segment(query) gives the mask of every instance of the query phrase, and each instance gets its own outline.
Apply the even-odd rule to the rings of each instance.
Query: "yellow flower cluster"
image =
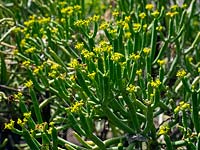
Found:
[[[178,9],[177,8],[180,6],[176,5],[173,5],[169,8],[174,11]]]
[[[164,59],[162,60],[159,59],[157,62],[160,66],[164,65],[166,62]]]
[[[83,100],[75,102],[75,104],[74,104],[70,107],[70,111],[73,113],[79,112],[80,111],[82,106],[84,105]]]
[[[74,13],[81,13],[81,6],[80,5],[76,5],[74,6],[70,6],[62,8],[61,11],[62,14],[66,14],[66,15],[70,16]]]
[[[143,50],[144,54],[147,55],[150,53],[151,49],[152,48],[145,47]]]
[[[151,83],[150,83],[152,87],[157,88],[161,85],[161,81],[158,79],[154,80],[156,81],[151,81]]]
[[[77,59],[72,59],[70,63],[69,64],[68,63],[69,67],[76,69],[75,68],[79,67],[79,63]]]
[[[178,12],[176,11],[174,12],[168,12],[167,11],[166,16],[172,17],[171,18],[178,14]]]
[[[84,45],[83,41],[82,43],[77,43],[75,46],[76,49],[81,51],[83,49]]]
[[[160,12],[157,10],[156,10],[150,14],[152,15],[152,16],[156,18],[159,16]]]
[[[119,15],[119,11],[116,10],[112,12],[112,14],[114,17],[118,17]]]
[[[30,53],[31,54],[35,52],[36,50],[36,48],[35,47],[31,47],[27,49],[26,48],[25,53],[29,54]]]
[[[29,88],[33,86],[33,82],[30,80],[25,83],[25,87]]]
[[[136,71],[136,74],[139,76],[141,76],[142,72],[142,69],[140,69]]]
[[[125,20],[123,20],[127,23],[130,21],[131,17],[132,16],[125,16]]]
[[[89,73],[87,76],[91,79],[93,80],[95,78],[96,72],[91,72],[93,73]]]
[[[97,54],[103,52],[111,53],[113,49],[112,44],[111,46],[108,42],[104,41],[100,41],[99,46],[100,47],[94,47],[93,51],[94,49],[94,53],[95,51]]]
[[[100,30],[104,30],[108,28],[109,27],[109,23],[107,22],[103,22],[99,27]]]
[[[25,61],[21,64],[25,67],[28,68],[30,65],[30,61]]]
[[[112,37],[113,35],[113,37],[116,36],[117,32],[117,29],[110,29],[109,27],[108,31],[109,35],[110,33]]]
[[[170,129],[168,125],[161,125],[159,129],[158,135],[166,135],[169,131]]]
[[[125,38],[129,39],[131,36],[132,35],[131,32],[125,32]]]
[[[26,113],[23,114],[24,117],[22,121],[20,118],[18,118],[17,123],[19,125],[22,127],[28,122],[28,120],[31,116],[31,112],[28,112]]]
[[[55,62],[48,59],[47,61],[42,64],[42,65],[37,68],[40,70],[42,70],[43,69],[45,64],[47,63],[50,67],[51,70],[50,71],[48,74],[48,76],[53,78],[57,77],[58,73],[58,69],[62,67],[61,66]]]
[[[134,31],[137,32],[140,30],[141,24],[139,23],[134,23],[133,26]]]
[[[135,61],[139,60],[140,56],[141,55],[132,53],[131,55],[130,53],[130,59],[133,59]]]
[[[72,15],[74,11],[73,12],[73,7],[71,6],[67,6],[69,7],[63,8],[61,9],[61,13],[64,14],[66,14],[70,16]]]
[[[179,112],[179,111],[183,111],[187,109],[190,109],[190,104],[188,103],[183,102],[185,101],[181,101],[178,106],[174,109],[174,112],[175,114]]]
[[[48,122],[44,122],[40,124],[36,124],[35,129],[35,131],[44,132],[46,129],[48,124],[46,123]]]
[[[146,13],[143,12],[139,14],[139,16],[142,20],[143,19],[147,16]]]
[[[15,120],[14,122],[11,118],[9,123],[5,123],[4,126],[5,126],[4,129],[7,129],[12,130],[14,127]]]
[[[21,99],[23,95],[22,92],[18,92],[17,94],[14,94],[14,98],[19,100],[20,99]]]
[[[136,91],[136,87],[134,85],[130,84],[126,89],[128,92],[132,93]]]
[[[116,52],[112,54],[111,59],[112,60],[115,62],[118,62],[123,56],[124,58],[124,55],[120,53]]]
[[[80,27],[84,26],[88,26],[91,22],[97,22],[99,20],[100,16],[96,15],[95,15],[91,17],[90,17],[87,19],[81,20],[83,19],[77,20],[74,24],[74,25]]]
[[[160,26],[156,27],[156,30],[160,32],[163,30],[163,26]]]
[[[39,71],[43,70],[44,66],[44,64],[41,65],[36,67],[33,71],[33,72],[35,75],[39,73]]]
[[[186,71],[182,69],[178,71],[176,75],[176,76],[181,78],[185,76],[186,75]]]
[[[153,4],[147,4],[145,7],[145,9],[150,10],[151,10],[155,7],[154,6]]]
[[[95,54],[92,52],[87,51],[89,50],[83,49],[81,52],[81,53],[84,57],[85,58],[88,60],[89,60],[93,57],[94,57]]]

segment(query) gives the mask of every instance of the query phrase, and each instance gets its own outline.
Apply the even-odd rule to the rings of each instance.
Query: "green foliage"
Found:
[[[200,51],[199,12],[200,4],[195,0],[180,4],[173,1],[166,3],[162,1],[156,1],[152,3],[145,1],[122,0],[106,2],[100,1],[71,0],[65,1],[57,0],[53,1],[49,0],[45,1],[41,0],[30,1],[24,0],[19,3],[15,1],[3,1],[1,6],[0,31],[3,33],[0,38],[1,59],[0,72],[0,79],[4,96],[13,96],[12,103],[22,115],[5,123],[5,127],[25,139],[27,146],[34,149],[67,149],[71,150],[80,149],[108,150],[113,149],[159,149],[166,148],[170,150],[182,147],[189,149],[194,149],[200,145],[199,140],[200,127],[199,123],[200,63]],[[65,137],[72,133],[74,140]]]

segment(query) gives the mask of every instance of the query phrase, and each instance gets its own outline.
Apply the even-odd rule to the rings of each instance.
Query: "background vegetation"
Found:
[[[55,150],[60,149],[79,150],[90,149],[100,150],[147,149],[200,149],[200,127],[199,116],[200,104],[199,100],[200,86],[200,46],[199,42],[200,36],[200,19],[199,15],[200,3],[196,0],[149,1],[145,0],[111,0],[107,1],[93,0],[68,0],[64,1],[58,0],[5,0],[0,2],[0,116],[0,149],[50,149]]]

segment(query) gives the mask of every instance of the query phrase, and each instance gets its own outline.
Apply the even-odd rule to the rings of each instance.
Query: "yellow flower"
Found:
[[[174,113],[177,114],[180,110],[180,106],[179,105],[174,109]]]
[[[137,32],[138,32],[141,26],[142,25],[138,23],[134,23],[133,26],[134,31]]]
[[[29,27],[33,25],[35,21],[36,20],[27,20],[29,21],[24,21],[24,25],[27,27]]]
[[[126,89],[127,91],[131,93],[135,92],[136,88],[134,85],[130,84]]]
[[[82,43],[77,43],[75,46],[76,49],[78,50],[82,50],[84,46],[84,45],[83,41]]]
[[[19,52],[20,51],[16,49],[14,50],[13,51],[13,55],[17,55]]]
[[[29,88],[32,87],[33,83],[30,79],[29,82],[28,80],[25,84],[25,87]]]
[[[29,119],[31,116],[31,112],[27,112],[22,115],[27,119]]]
[[[125,22],[126,21],[120,20],[116,22],[116,25],[121,26],[123,26]]]
[[[171,18],[179,13],[176,11],[174,12],[168,12],[167,11],[166,16],[172,17]]]
[[[46,129],[47,125],[47,122],[44,122],[40,124],[36,124],[35,126],[35,130],[41,132],[42,132]]]
[[[139,56],[141,55],[137,54],[132,53],[130,56],[130,59],[132,59],[136,61],[141,57]]]
[[[32,47],[27,49],[26,48],[25,53],[33,53],[37,50],[36,49],[35,47]]]
[[[24,61],[22,64],[23,66],[27,68],[28,67],[30,66],[30,61]]]
[[[143,12],[139,14],[139,16],[142,20],[143,19],[146,17],[146,13]]]
[[[156,10],[150,14],[156,18],[159,16],[160,12],[157,10]]]
[[[17,99],[21,99],[23,95],[22,92],[18,92],[17,94],[14,94],[14,98]]]
[[[140,76],[142,73],[142,69],[140,69],[136,71],[136,74]]]
[[[147,4],[145,7],[145,9],[150,10],[152,10],[154,6],[153,4]]]
[[[95,54],[92,52],[87,51],[89,50],[83,49],[81,53],[82,55],[83,53],[84,58],[88,59],[88,60],[92,58]]]
[[[22,39],[20,43],[20,46],[23,47],[26,45],[26,39]]]
[[[183,4],[182,7],[183,9],[187,8],[187,4]]]
[[[159,129],[158,135],[166,135],[169,131],[170,129],[168,125],[161,125]]]
[[[61,10],[62,15],[63,14],[72,15],[73,11],[73,7],[71,6],[67,6],[69,7],[63,8]]]
[[[123,23],[123,29],[125,30],[129,28],[129,27],[128,23]]]
[[[146,30],[147,28],[147,24],[144,24],[143,26],[143,30]]]
[[[154,80],[156,81],[151,81],[151,83],[150,83],[152,87],[157,88],[158,88],[161,83],[159,79]]]
[[[99,53],[103,52],[103,49],[100,47],[94,47],[93,51],[94,49],[94,52]]]
[[[129,39],[131,36],[131,32],[125,32],[125,38]]]
[[[189,103],[185,103],[181,106],[181,110],[183,110],[190,109],[190,104]]]
[[[51,66],[52,71],[53,70],[57,70],[60,66],[60,65],[54,62],[53,62]]]
[[[191,63],[193,61],[193,57],[188,57],[188,61]]]
[[[72,113],[77,112],[79,112],[80,111],[82,106],[84,105],[83,100],[82,100],[78,102],[74,102],[76,103],[74,104],[70,107],[70,109]]]
[[[70,75],[69,79],[72,81],[75,81],[76,77],[75,75]]]
[[[130,21],[131,17],[132,16],[125,16],[125,22],[128,23]]]
[[[94,80],[93,79],[95,78],[96,72],[94,72],[87,75],[90,79]]]
[[[6,123],[3,125],[5,125],[4,129],[7,129],[12,130],[14,127],[15,120],[14,122],[11,118],[10,123]]]
[[[177,114],[179,111],[183,111],[187,109],[189,110],[190,108],[190,104],[183,101],[181,101],[178,106],[174,109],[174,113]]]
[[[119,11],[115,10],[112,14],[114,17],[118,17],[119,15]]]
[[[160,26],[156,27],[156,30],[161,32],[163,30],[163,26]]]
[[[51,121],[49,124],[50,126],[54,126],[55,122]]]
[[[161,66],[165,64],[165,60],[158,60],[157,63]]]
[[[100,16],[98,15],[94,15],[92,18],[93,23],[94,22],[97,22],[99,20]]]
[[[185,76],[186,75],[186,71],[182,69],[178,71],[176,75],[176,76],[181,78]]]
[[[108,29],[108,32],[113,36],[115,36],[117,32],[117,29]]]
[[[145,47],[143,50],[144,54],[147,55],[150,53],[151,49],[152,48]]]
[[[75,5],[74,8],[75,12],[80,11],[81,10],[81,6],[79,5]]]
[[[21,119],[19,118],[18,117],[17,124],[21,126],[23,125],[21,124],[23,124]]]
[[[54,78],[56,77],[57,73],[57,71],[56,70],[52,70],[52,71],[48,73],[48,76]]]
[[[109,27],[109,23],[105,22],[104,22],[100,25],[99,29],[100,27],[100,30],[104,30],[108,28]]]
[[[115,61],[113,62],[118,62],[124,55],[120,53],[116,52],[111,56],[111,60]]]
[[[77,68],[79,65],[79,63],[77,59],[73,59],[68,65],[72,68]]]
[[[178,8],[178,5],[172,5],[170,8],[174,11],[175,10]]]
[[[40,69],[39,68],[35,68],[33,71],[33,72],[35,75],[38,74]]]
[[[16,33],[21,32],[22,28],[18,27],[16,27],[13,31]]]

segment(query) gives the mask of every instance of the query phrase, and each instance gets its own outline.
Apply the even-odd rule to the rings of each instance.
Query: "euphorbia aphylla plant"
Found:
[[[195,0],[179,2],[178,0],[169,1],[127,0],[94,1],[84,0],[68,0],[64,1],[58,0],[53,1],[49,0],[45,1],[41,0],[29,1],[23,0],[18,4],[16,0],[10,6],[8,1],[1,4],[2,17],[0,24],[8,25],[2,31],[0,42],[1,54],[1,81],[5,85],[16,90],[9,93],[9,88],[5,89],[7,97],[13,95],[12,102],[20,111],[19,119],[10,117],[10,121],[6,122],[4,130],[8,129],[20,136],[30,149],[37,150],[44,149],[57,150],[61,149],[78,150],[84,150],[88,149],[101,150],[166,149],[171,150],[180,148],[187,149],[200,149],[200,123],[199,119],[200,99],[199,93],[200,89],[200,44],[199,3]],[[12,58],[13,64],[5,66],[6,58]],[[5,77],[6,72],[10,72],[9,77]],[[68,138],[70,133],[74,140]],[[6,48],[12,49],[7,53]]]

